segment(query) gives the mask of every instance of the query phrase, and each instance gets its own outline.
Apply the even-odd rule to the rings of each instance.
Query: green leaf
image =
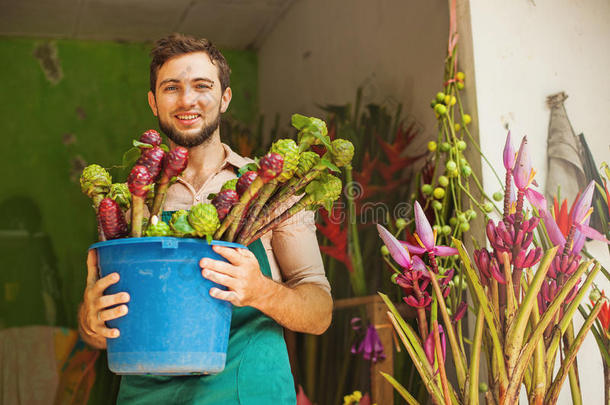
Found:
[[[249,171],[254,171],[258,170],[258,167],[256,163],[249,163],[239,168],[238,172],[240,176]]]
[[[133,144],[134,147],[140,148],[146,148],[148,149],[153,148],[153,145],[146,143],[141,142],[137,140],[133,140],[132,144]]]
[[[340,169],[329,160],[325,158],[321,158],[318,164],[331,170],[332,171],[336,172],[340,172]]]
[[[300,114],[293,114],[291,120],[291,122],[292,126],[299,130],[304,130],[302,129],[306,128],[311,125],[311,120],[310,118]]]
[[[420,405],[420,403],[392,376],[384,372],[380,371],[380,373],[398,392],[405,400],[409,405]]]
[[[160,146],[159,146],[162,150],[166,152],[166,153],[170,151],[170,148],[165,144],[160,144]]]
[[[500,371],[501,384],[505,387],[508,380],[503,353],[503,347],[499,339],[499,321],[495,316],[495,314],[477,275],[472,267],[471,261],[461,241],[452,237],[453,244],[458,250],[461,259],[465,269],[465,273],[469,280],[468,284],[471,290],[472,295],[476,297],[482,309],[488,327],[488,331],[492,340],[493,351]]]
[[[137,162],[141,155],[141,151],[138,147],[133,147],[124,153],[122,160],[122,167],[125,168],[129,168],[131,167]]]

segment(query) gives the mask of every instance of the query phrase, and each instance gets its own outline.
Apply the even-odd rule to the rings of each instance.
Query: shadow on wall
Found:
[[[64,306],[61,301],[60,286],[56,255],[49,237],[42,228],[42,217],[37,203],[29,196],[12,196],[0,202],[0,267],[2,271],[0,275],[0,328],[33,325],[56,325],[65,323]]]

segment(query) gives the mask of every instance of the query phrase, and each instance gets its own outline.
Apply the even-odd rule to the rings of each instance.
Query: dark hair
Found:
[[[230,85],[230,75],[231,71],[226,60],[220,51],[207,39],[197,39],[191,36],[175,33],[160,39],[155,44],[151,52],[150,77],[150,83],[151,91],[155,94],[158,70],[171,58],[182,55],[195,52],[204,52],[208,54],[213,64],[217,66],[222,92]]]

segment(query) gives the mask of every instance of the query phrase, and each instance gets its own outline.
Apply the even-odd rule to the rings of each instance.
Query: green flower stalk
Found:
[[[245,191],[241,194],[239,202],[234,205],[229,214],[225,218],[220,227],[214,236],[216,239],[220,239],[227,230],[229,231],[225,239],[227,241],[233,241],[236,235],[238,230],[242,224],[243,216],[248,206],[252,200],[264,185],[276,177],[282,172],[283,164],[283,159],[281,155],[274,153],[269,153],[260,159],[259,164],[259,169],[256,177]]]
[[[267,224],[260,228],[254,228],[254,233],[252,237],[244,238],[241,243],[248,245],[261,237],[276,225],[291,217],[305,209],[314,210],[321,206],[325,207],[330,213],[334,201],[338,199],[342,190],[342,183],[340,179],[335,176],[325,173],[316,180],[310,183],[306,188],[306,195],[292,206]]]
[[[247,241],[257,229],[261,229],[267,224],[273,221],[275,217],[281,215],[280,208],[285,205],[288,200],[297,194],[310,183],[323,173],[330,169],[337,170],[341,167],[345,167],[350,164],[354,154],[354,146],[350,141],[343,139],[336,139],[332,142],[330,151],[322,158],[303,176],[292,186],[288,187],[286,191],[274,198],[270,201],[266,210],[267,215],[260,216],[256,219],[249,232],[240,238]],[[332,163],[327,160],[329,153]]]
[[[171,229],[169,225],[163,221],[159,220],[157,216],[151,217],[150,222],[147,227],[145,232],[145,236],[150,237],[171,236]]]
[[[299,158],[298,145],[291,139],[280,139],[273,144],[269,152],[281,155],[283,159],[283,165],[282,172],[276,177],[264,185],[250,206],[247,215],[246,221],[241,232],[248,233],[265,204],[273,194],[281,183],[284,183],[292,178],[298,166]]]
[[[278,193],[278,197],[282,196],[288,192],[288,190],[293,189],[297,182],[309,172],[320,160],[320,156],[316,153],[312,151],[305,151],[300,154],[298,164],[293,177],[285,184]]]
[[[107,197],[112,199],[117,202],[119,206],[123,212],[127,211],[131,205],[132,197],[128,187],[127,183],[113,183],[110,188]]]
[[[86,167],[83,171],[80,178],[81,191],[90,198],[92,199],[94,208],[97,212],[100,203],[109,191],[112,183],[112,179],[108,171],[99,165],[93,164]]]
[[[170,228],[172,232],[171,235],[178,237],[189,237],[195,235],[195,230],[188,221],[188,217],[189,213],[187,210],[177,210],[172,216],[169,223]]]
[[[212,236],[220,226],[220,223],[216,209],[212,204],[206,203],[201,203],[191,207],[188,216],[188,222],[193,228],[197,237],[205,237],[210,244],[212,240]]]

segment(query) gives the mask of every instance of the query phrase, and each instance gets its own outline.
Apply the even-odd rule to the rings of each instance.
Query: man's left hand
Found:
[[[202,269],[202,276],[207,279],[228,288],[226,291],[214,287],[210,289],[210,296],[219,299],[231,302],[234,306],[249,306],[256,307],[257,302],[262,299],[269,291],[270,285],[276,285],[261,273],[259,264],[255,256],[250,250],[242,248],[231,248],[219,246],[212,246],[214,251],[229,261],[229,263],[223,261],[206,258],[201,259],[200,266]]]

